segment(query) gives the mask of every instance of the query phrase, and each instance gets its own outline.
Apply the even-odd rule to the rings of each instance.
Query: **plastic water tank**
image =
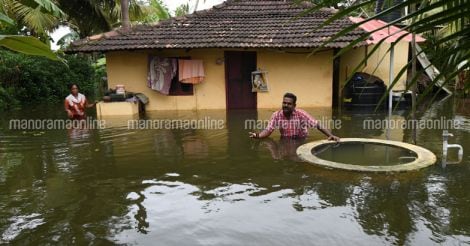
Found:
[[[379,103],[381,99],[386,93],[386,86],[383,80],[375,76],[365,73],[355,73],[351,80],[346,83],[343,93],[343,101],[345,106],[358,107],[376,107]],[[384,99],[381,104],[381,106],[385,106],[387,101]]]

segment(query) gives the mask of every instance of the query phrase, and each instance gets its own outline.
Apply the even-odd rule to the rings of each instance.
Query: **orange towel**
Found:
[[[201,60],[184,60],[180,59],[178,62],[179,66],[179,81],[182,83],[196,84],[201,83],[204,79],[205,75],[204,72],[203,61]]]

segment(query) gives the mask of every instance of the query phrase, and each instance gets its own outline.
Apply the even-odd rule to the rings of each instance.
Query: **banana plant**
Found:
[[[7,48],[14,51],[30,55],[42,56],[52,60],[63,61],[52,51],[51,51],[50,47],[42,42],[38,39],[34,37],[30,36],[12,35],[0,35],[0,46]],[[15,21],[9,17],[3,12],[0,12],[0,23],[6,25],[11,25],[9,26],[15,25]]]
[[[52,51],[51,51],[50,47],[45,44],[38,39],[34,37],[30,36],[12,35],[0,35],[0,46],[7,48],[11,50],[25,54],[38,56],[42,56],[52,60],[61,61],[61,59]]]

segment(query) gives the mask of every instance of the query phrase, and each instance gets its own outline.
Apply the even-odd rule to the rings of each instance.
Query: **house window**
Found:
[[[189,95],[193,95],[193,84],[190,84],[182,83],[179,81],[178,72],[177,75],[173,78],[170,89],[169,94],[169,95],[178,96]]]
[[[171,85],[169,93],[169,95],[178,96],[193,95],[193,84],[181,83],[179,80],[179,78],[178,73],[179,75],[178,67],[176,75],[173,79]],[[191,59],[188,57],[180,57],[177,59]]]

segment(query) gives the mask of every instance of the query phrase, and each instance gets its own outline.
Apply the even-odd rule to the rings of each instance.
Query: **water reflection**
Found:
[[[356,141],[357,142],[346,142],[332,143],[320,145],[312,149],[311,153],[321,159],[334,162],[350,164],[362,166],[384,166],[404,164],[405,163],[414,161],[417,157],[416,153],[407,149],[390,145],[373,143],[368,143]]]
[[[271,138],[267,138],[269,139],[264,139],[257,142],[260,148],[264,148],[268,150],[274,160],[289,160],[297,162],[303,162],[296,153],[296,149],[302,144],[306,143],[306,139],[298,139],[280,138],[279,140],[275,140]]]
[[[72,134],[66,131],[26,132],[5,130],[5,123],[11,117],[36,117],[34,112],[14,112],[4,118],[0,132],[0,230],[2,243],[25,244],[56,244],[64,242],[75,244],[95,244],[228,245],[265,244],[273,245],[350,244],[356,245],[373,244],[459,244],[470,243],[470,213],[468,206],[470,195],[465,189],[470,186],[470,160],[466,151],[463,164],[443,169],[437,166],[411,173],[389,174],[367,174],[325,169],[298,161],[294,149],[303,142],[280,139],[276,134],[270,139],[255,141],[248,138],[244,123],[245,119],[267,119],[272,112],[268,110],[227,112],[223,111],[191,112],[162,112],[146,115],[150,119],[180,119],[209,117],[226,120],[227,124],[222,130],[170,129],[130,130],[123,126]],[[328,109],[306,109],[317,119],[324,115],[343,119],[342,127],[333,133],[342,137],[363,137],[386,138],[383,130],[362,130],[363,119],[385,119],[384,114],[371,112],[332,112]],[[464,125],[469,116],[458,110],[451,112],[452,100],[434,105],[418,117],[424,118],[455,117]],[[442,131],[424,129],[418,131],[418,144],[440,155]],[[470,131],[463,129],[454,131],[454,141],[463,145],[466,150],[470,148]],[[403,140],[409,142],[411,134],[407,129],[394,132],[394,140]],[[312,130],[308,141],[325,138],[319,133]],[[406,114],[396,116],[407,118]]]

